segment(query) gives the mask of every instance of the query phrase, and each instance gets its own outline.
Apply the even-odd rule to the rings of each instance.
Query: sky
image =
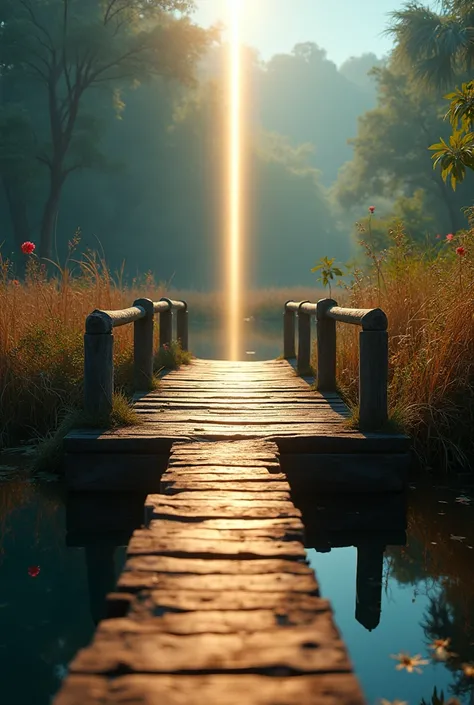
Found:
[[[312,41],[327,50],[328,58],[339,66],[349,57],[371,52],[380,57],[391,49],[391,38],[383,35],[388,22],[390,12],[401,8],[406,4],[406,0],[241,0],[243,31],[243,42],[259,49],[262,59],[266,60],[276,53],[289,53],[298,42]],[[228,0],[196,0],[197,11],[194,15],[194,20],[205,27],[219,20],[225,22],[229,12]]]

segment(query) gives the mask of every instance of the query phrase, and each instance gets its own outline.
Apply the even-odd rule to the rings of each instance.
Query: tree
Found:
[[[443,0],[441,4],[442,12],[439,14],[415,2],[409,4],[401,11],[392,13],[392,24],[389,30],[397,39],[393,58],[401,65],[410,66],[413,74],[420,84],[425,83],[431,91],[451,85],[462,76],[471,73],[474,67],[474,4],[469,0]],[[445,97],[451,102],[446,116],[454,129],[447,142],[443,137],[429,147],[433,152],[434,168],[441,166],[441,176],[446,183],[450,178],[453,189],[465,179],[466,169],[474,170],[474,134],[471,129],[474,112],[474,81],[463,81],[462,86]]]
[[[462,189],[454,195],[447,187],[439,173],[433,170],[427,150],[440,133],[447,137],[449,129],[443,121],[443,103],[439,94],[421,94],[416,83],[409,74],[387,67],[375,69],[378,88],[378,106],[360,118],[358,135],[352,142],[354,149],[354,159],[341,170],[334,194],[341,205],[345,207],[360,203],[372,202],[375,197],[386,199],[397,211],[396,200],[411,198],[418,192],[417,201],[437,225],[437,229],[457,230],[465,225],[461,211],[467,191]],[[416,236],[423,233],[409,233]],[[420,188],[424,195],[421,199]]]
[[[432,89],[440,89],[452,85],[460,75],[471,72],[474,67],[474,5],[472,0],[441,0],[441,12],[437,13],[419,2],[408,2],[402,10],[391,13],[392,21],[387,31],[395,38],[396,45],[393,54],[393,60],[406,71],[410,71],[417,80],[420,88],[424,85]]]
[[[213,35],[192,24],[187,15],[193,4],[187,0],[0,0],[0,17],[2,21],[2,42],[0,50],[0,69],[5,79],[30,85],[33,81],[40,84],[48,121],[47,134],[37,134],[36,158],[48,171],[48,187],[41,220],[39,253],[42,257],[51,258],[53,230],[63,187],[70,174],[87,167],[101,166],[105,161],[99,148],[100,136],[99,125],[93,113],[85,110],[85,95],[94,88],[107,87],[117,90],[126,83],[144,80],[153,75],[161,75],[189,83],[196,59],[203,53]]]

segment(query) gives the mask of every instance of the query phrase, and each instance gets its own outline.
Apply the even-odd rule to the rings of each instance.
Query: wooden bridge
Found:
[[[287,302],[284,315],[284,360],[249,363],[198,360],[163,377],[157,391],[148,391],[153,379],[154,315],[160,313],[160,345],[172,343],[172,311],[178,312],[177,336],[187,348],[187,305],[167,300],[155,303],[141,299],[124,312],[94,312],[87,320],[85,340],[85,403],[88,410],[101,413],[111,408],[113,388],[113,327],[133,322],[135,327],[135,408],[144,421],[139,426],[105,432],[75,430],[66,439],[66,475],[70,490],[148,492],[142,528],[135,530],[128,547],[128,560],[114,592],[108,595],[107,619],[100,622],[92,644],[76,656],[55,705],[101,704],[220,705],[311,705],[358,705],[364,702],[345,647],[336,628],[328,601],[320,597],[317,581],[306,560],[304,524],[294,497],[309,490],[340,492],[402,492],[408,466],[408,438],[382,431],[387,418],[387,320],[382,311],[343,309],[330,299],[315,304]],[[336,321],[360,325],[360,431],[347,428],[348,409],[335,391]],[[369,588],[380,596],[383,549],[378,524],[368,521],[378,541],[376,553],[362,551],[361,565],[373,569]],[[315,389],[311,379],[297,375],[310,373],[311,317],[317,317],[318,358]],[[296,319],[298,323],[298,356],[294,358]],[[363,589],[358,580],[358,601],[364,609]]]

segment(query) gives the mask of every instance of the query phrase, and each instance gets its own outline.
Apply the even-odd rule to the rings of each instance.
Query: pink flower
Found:
[[[370,206],[369,209],[368,209],[371,214],[373,214],[375,210],[375,206]]]
[[[439,234],[437,234],[436,237],[437,240],[441,239],[441,235]]]
[[[34,578],[38,576],[40,572],[40,566],[30,566],[28,569],[28,574],[29,576]]]
[[[23,253],[28,255],[33,253],[33,252],[36,248],[35,244],[34,243],[29,241],[25,241],[21,246],[21,250]]]
[[[451,234],[446,235],[446,240],[450,242],[453,240],[454,236],[454,235],[450,233]]]
[[[466,252],[464,247],[461,246],[456,249],[456,251],[457,255],[461,257],[465,255]]]

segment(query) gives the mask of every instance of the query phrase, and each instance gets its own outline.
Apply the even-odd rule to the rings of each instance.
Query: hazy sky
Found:
[[[264,60],[276,53],[290,51],[297,42],[312,41],[327,50],[328,57],[339,65],[347,58],[371,51],[381,56],[391,48],[391,39],[382,34],[387,25],[389,13],[403,6],[407,0],[241,0],[243,8],[244,42],[258,48]],[[225,23],[228,12],[228,0],[195,0],[199,10],[194,15],[195,20],[206,27],[221,18]]]

